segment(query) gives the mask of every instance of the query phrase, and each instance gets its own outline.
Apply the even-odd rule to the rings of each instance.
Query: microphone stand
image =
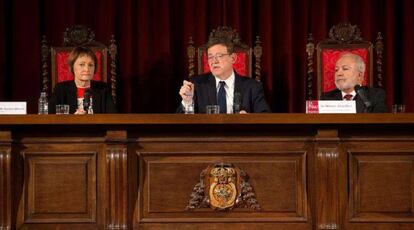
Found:
[[[365,93],[365,90],[360,85],[356,85],[354,88],[357,93],[363,102],[364,106],[364,108],[363,113],[367,113],[370,112],[370,111],[372,104],[368,99]]]

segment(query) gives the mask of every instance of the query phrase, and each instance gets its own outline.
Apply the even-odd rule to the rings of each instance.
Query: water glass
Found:
[[[393,113],[404,113],[405,111],[405,105],[403,104],[394,104],[392,108]]]
[[[192,101],[190,102],[186,104],[185,103],[184,110],[185,114],[194,114],[194,102]]]
[[[207,105],[206,108],[206,113],[209,114],[219,114],[220,112],[220,106],[218,105]]]
[[[69,114],[69,105],[65,104],[60,104],[56,105],[56,114]]]

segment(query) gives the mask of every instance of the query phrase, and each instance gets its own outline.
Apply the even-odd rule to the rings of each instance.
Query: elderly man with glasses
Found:
[[[184,81],[179,91],[182,101],[180,106],[176,112],[182,112],[189,104],[193,103],[195,113],[206,113],[206,109],[207,105],[220,105],[220,113],[252,113],[271,112],[268,104],[265,99],[263,88],[260,82],[248,77],[241,76],[233,70],[233,64],[236,62],[237,56],[234,52],[234,44],[227,38],[217,38],[210,39],[206,46],[208,61],[211,72],[194,77],[192,82]]]
[[[335,84],[337,89],[322,94],[320,98],[322,100],[355,100],[357,113],[383,113],[387,112],[387,108],[385,104],[385,91],[379,88],[367,87],[361,87],[365,71],[365,64],[361,57],[358,55],[350,53],[343,53],[337,61],[335,67]]]

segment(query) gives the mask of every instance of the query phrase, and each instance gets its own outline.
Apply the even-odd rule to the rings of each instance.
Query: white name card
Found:
[[[27,103],[25,102],[0,102],[0,115],[10,115],[23,114],[27,114],[27,110],[26,109],[27,107]]]
[[[334,113],[342,113],[340,114],[348,113],[353,114],[351,113],[356,113],[356,102],[353,100],[348,101],[342,100],[323,100],[315,101],[317,100],[313,100],[311,101],[306,101],[306,113],[319,113],[323,114],[323,113],[327,114]]]

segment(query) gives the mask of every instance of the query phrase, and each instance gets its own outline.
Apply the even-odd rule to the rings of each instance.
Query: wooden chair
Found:
[[[348,23],[341,23],[332,27],[329,32],[329,38],[319,42],[316,46],[317,54],[316,58],[317,70],[317,96],[313,95],[314,87],[313,88],[314,74],[314,53],[315,47],[312,34],[309,35],[306,48],[307,56],[307,63],[306,96],[308,101],[319,97],[321,93],[330,91],[336,88],[334,82],[335,66],[336,62],[343,53],[351,53],[359,55],[364,60],[366,67],[364,78],[363,85],[382,87],[382,75],[383,45],[381,33],[379,31],[375,44],[375,62],[374,62],[373,53],[374,45],[370,42],[362,39],[360,30],[356,25],[352,25]],[[374,63],[376,68],[376,77],[374,77]]]
[[[226,37],[232,40],[235,45],[235,52],[237,55],[237,60],[233,67],[237,73],[243,76],[253,77],[253,71],[254,73],[254,77],[257,81],[261,81],[261,63],[262,49],[261,42],[259,36],[256,37],[255,46],[252,48],[245,44],[240,41],[239,35],[236,30],[229,27],[223,26],[215,29],[209,34],[209,39],[216,37]],[[206,52],[206,48],[205,44],[195,47],[192,37],[190,35],[189,41],[189,45],[187,49],[188,61],[188,78],[191,79],[195,74],[195,67],[197,64],[197,75],[205,73],[210,72]],[[254,56],[254,68],[252,68],[253,63],[252,56]]]
[[[113,34],[111,37],[109,46],[107,46],[102,43],[95,41],[95,35],[93,31],[85,26],[81,25],[76,25],[65,29],[63,40],[63,44],[59,46],[49,46],[46,39],[46,36],[43,36],[41,47],[42,67],[42,91],[49,94],[56,84],[63,81],[73,80],[74,76],[70,71],[67,61],[69,54],[74,47],[80,46],[84,46],[88,47],[94,51],[98,60],[98,69],[92,80],[107,82],[110,86],[113,99],[116,103],[116,77],[117,73],[116,68],[117,45]]]

